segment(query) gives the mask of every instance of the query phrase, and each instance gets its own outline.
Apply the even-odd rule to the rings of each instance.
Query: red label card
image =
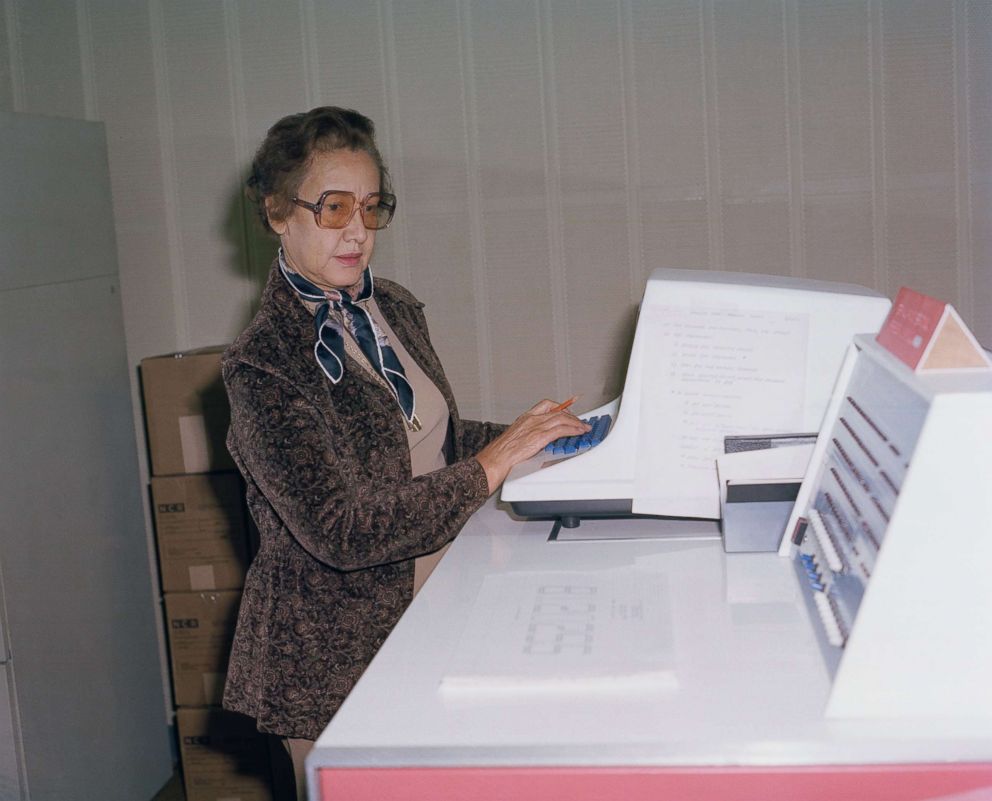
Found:
[[[876,338],[878,342],[911,368],[915,370],[935,333],[945,312],[946,303],[903,286],[899,292],[891,310]]]

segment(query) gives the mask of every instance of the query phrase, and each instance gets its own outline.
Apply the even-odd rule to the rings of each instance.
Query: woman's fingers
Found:
[[[550,442],[562,436],[578,435],[589,430],[589,426],[567,411],[558,412],[529,413],[520,417],[503,435],[507,440],[507,444],[519,443],[525,451],[531,451],[519,460],[527,459]]]
[[[556,406],[553,401],[544,400],[522,415],[504,432],[484,448],[476,457],[484,467],[491,491],[501,484],[512,467],[538,453],[549,443],[561,437],[579,435],[588,431],[591,427],[567,411],[552,411]]]
[[[549,412],[557,405],[555,401],[545,398],[536,404],[529,410],[524,415],[536,415],[545,414]]]

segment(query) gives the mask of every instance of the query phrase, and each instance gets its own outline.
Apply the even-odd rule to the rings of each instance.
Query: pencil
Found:
[[[577,395],[571,397],[565,401],[557,405],[550,410],[549,413],[553,413],[565,410],[573,404],[577,400],[578,396]]]

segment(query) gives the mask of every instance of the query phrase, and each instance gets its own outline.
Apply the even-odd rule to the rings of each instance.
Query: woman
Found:
[[[414,592],[415,562],[449,544],[469,517],[502,482],[513,465],[533,455],[555,438],[583,433],[589,426],[544,400],[507,427],[461,419],[428,333],[422,305],[401,285],[371,276],[370,262],[377,233],[390,222],[396,205],[370,120],[353,111],[324,106],[277,121],[256,154],[248,186],[265,226],[280,238],[280,253],[271,269],[258,314],[224,356],[223,373],[233,413],[227,445],[247,483],[247,503],[260,531],[260,548],[248,572],[228,670],[223,706],[255,718],[260,730],[285,737],[296,766],[337,709],[408,604]]]

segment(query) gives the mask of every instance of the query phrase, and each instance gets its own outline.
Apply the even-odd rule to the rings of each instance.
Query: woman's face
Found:
[[[358,284],[371,258],[376,232],[365,228],[361,215],[356,212],[346,227],[341,229],[325,229],[317,226],[312,211],[294,204],[292,213],[284,220],[269,219],[270,225],[279,237],[288,266],[323,289],[349,289]],[[297,194],[300,199],[314,204],[325,190],[351,191],[359,200],[380,189],[380,173],[371,157],[365,151],[341,150],[316,153]]]

